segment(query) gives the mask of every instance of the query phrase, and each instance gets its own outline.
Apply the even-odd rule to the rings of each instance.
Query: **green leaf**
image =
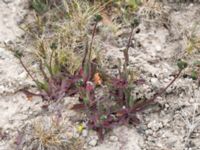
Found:
[[[31,4],[33,8],[34,8],[36,12],[41,13],[41,14],[46,12],[48,9],[48,5],[43,1],[45,0],[32,0],[32,3]]]
[[[95,14],[95,20],[94,18],[95,22],[98,22],[102,20],[103,19],[101,15],[97,14],[96,16]]]
[[[182,70],[184,69],[188,66],[187,62],[180,60],[178,60],[177,65],[181,71]]]
[[[88,61],[84,64],[83,73],[84,71],[84,76],[87,77],[89,73],[89,64],[90,66],[89,61]]]
[[[51,44],[50,48],[53,50],[57,49],[58,45],[57,47],[57,42],[56,44],[55,42]]]
[[[131,25],[133,28],[137,27],[140,23],[138,18],[134,18],[134,19],[131,24]]]
[[[191,78],[194,80],[196,80],[198,77],[198,75],[196,71],[194,69],[191,74]]]
[[[106,120],[107,118],[107,116],[105,115],[101,115],[100,118],[100,120]]]
[[[84,79],[81,79],[76,82],[76,87],[80,87],[84,85],[83,80]]]
[[[134,98],[135,97],[131,96],[129,98],[129,107],[132,107],[134,104]]]
[[[19,60],[23,55],[23,53],[18,50],[14,52],[14,56],[18,58]]]
[[[89,101],[87,97],[84,97],[83,100],[84,104],[88,104]]]
[[[133,9],[137,9],[139,4],[140,4],[140,0],[127,0],[128,3]]]
[[[53,75],[53,72],[51,66],[50,68],[50,64],[49,66],[45,61],[44,65],[47,69],[50,74]]]
[[[38,88],[42,90],[48,91],[48,83],[46,82],[43,83],[39,81],[36,82]]]
[[[59,66],[55,64],[52,68],[52,74],[55,75],[59,73],[60,71],[60,66]]]

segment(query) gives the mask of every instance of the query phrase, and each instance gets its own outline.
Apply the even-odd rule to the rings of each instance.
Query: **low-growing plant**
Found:
[[[48,6],[45,0],[32,0],[31,5],[38,13],[43,13],[47,11],[48,10]]]
[[[37,13],[42,14],[46,12],[52,7],[55,6],[53,7],[60,5],[62,1],[60,0],[31,0],[31,5],[32,7]]]
[[[52,23],[51,27],[49,27],[49,22],[54,16],[54,12],[49,12],[47,16],[47,14],[40,15],[36,15],[36,21],[32,24],[27,25],[25,32],[32,36],[31,37],[33,45],[38,50],[35,50],[36,60],[39,64],[40,72],[43,78],[43,80],[36,79],[28,69],[23,62],[22,54],[16,52],[16,56],[19,58],[20,62],[34,82],[40,91],[40,93],[36,94],[23,90],[25,93],[41,96],[45,101],[61,99],[67,93],[70,95],[76,92],[74,90],[74,83],[79,75],[78,73],[81,65],[81,59],[79,53],[79,51],[75,53],[75,48],[79,50],[82,44],[87,42],[88,38],[87,34],[87,24],[89,24],[90,20],[93,20],[94,15],[101,9],[96,6],[90,7],[90,3],[86,1],[74,0],[69,1],[62,1],[62,5],[65,10],[65,19],[60,18],[60,20]],[[43,4],[50,5],[57,4],[57,0],[33,0],[32,2],[35,7]],[[71,92],[66,92],[68,87]],[[57,13],[57,10],[55,10],[55,17]],[[45,33],[48,32],[48,35]]]
[[[139,82],[133,80],[133,72],[128,68],[129,62],[129,56],[128,52],[130,45],[130,43],[133,32],[134,27],[132,27],[127,47],[124,51],[124,56],[125,60],[122,65],[121,60],[119,60],[118,70],[120,70],[117,77],[103,73],[104,77],[109,78],[102,84],[101,78],[98,74],[94,74],[95,71],[98,71],[98,68],[94,68],[97,70],[92,70],[84,72],[86,75],[86,77],[84,76],[81,84],[79,84],[79,96],[80,104],[74,105],[72,109],[76,110],[80,110],[86,113],[87,116],[88,126],[92,129],[96,131],[102,140],[106,131],[111,129],[115,126],[126,124],[132,124],[137,125],[140,121],[138,117],[137,118],[137,113],[145,109],[149,104],[155,103],[155,99],[163,94],[175,81],[178,78],[184,68],[185,69],[187,67],[187,63],[183,61],[179,60],[177,64],[179,68],[179,72],[169,84],[164,88],[155,93],[153,97],[149,99],[145,99],[138,101],[131,95],[136,85],[137,87]],[[92,81],[91,75],[95,75],[93,76],[96,77],[96,80]],[[91,60],[86,61],[90,64],[92,64]],[[103,94],[99,94],[100,91]],[[101,82],[95,82],[100,81]]]
[[[187,68],[187,63],[183,61],[179,60],[177,64],[179,68],[179,72],[169,84],[164,88],[155,93],[153,97],[149,99],[143,99],[139,101],[133,97],[132,93],[135,87],[139,85],[137,81],[133,80],[133,71],[129,67],[129,49],[131,45],[131,41],[134,29],[138,24],[137,20],[135,20],[131,27],[131,31],[127,46],[127,47],[124,51],[124,63],[119,58],[118,71],[118,76],[113,76],[105,73],[104,68],[99,64],[97,59],[91,57],[93,49],[93,44],[95,36],[98,23],[100,22],[102,18],[100,15],[96,15],[94,20],[95,22],[92,34],[91,41],[87,47],[86,47],[82,62],[78,67],[72,71],[69,71],[70,65],[63,67],[62,63],[59,62],[58,55],[56,50],[57,46],[53,44],[51,47],[52,51],[49,59],[46,59],[45,48],[44,43],[41,43],[39,56],[43,58],[43,62],[39,61],[40,63],[39,67],[42,75],[43,75],[44,81],[42,82],[34,78],[23,62],[22,59],[22,54],[16,51],[16,56],[19,58],[20,62],[29,75],[36,84],[40,92],[39,94],[36,94],[23,90],[24,92],[29,94],[41,96],[43,100],[50,101],[57,101],[61,99],[66,95],[70,96],[78,93],[80,103],[73,106],[72,109],[77,110],[81,110],[86,114],[87,118],[88,127],[96,131],[102,140],[106,131],[111,129],[115,126],[126,124],[132,124],[137,125],[140,121],[138,117],[137,118],[137,113],[142,111],[149,105],[155,102],[155,99],[163,94],[175,81],[179,76],[183,69]],[[66,56],[64,52],[64,58],[68,58]],[[50,60],[49,62],[46,60]]]
[[[177,64],[179,68],[179,70],[172,81],[165,87],[156,92],[149,100],[145,98],[140,100],[136,99],[132,94],[134,90],[144,80],[137,81],[133,80],[134,73],[129,66],[130,61],[129,58],[129,50],[134,32],[135,27],[140,23],[136,19],[131,26],[131,30],[127,46],[124,52],[124,62],[119,58],[118,71],[118,75],[114,76],[105,72],[105,68],[101,66],[97,58],[93,58],[92,54],[94,50],[93,46],[98,24],[102,18],[100,15],[96,15],[93,11],[91,11],[95,16],[94,21],[94,26],[90,43],[88,44],[87,38],[82,39],[86,44],[83,56],[83,60],[79,62],[80,58],[74,52],[75,47],[73,45],[78,40],[72,38],[80,36],[76,36],[69,30],[74,29],[81,29],[80,32],[84,28],[83,23],[85,26],[85,21],[93,15],[83,15],[84,13],[80,7],[78,0],[72,0],[74,4],[66,3],[66,7],[69,7],[73,10],[68,12],[69,18],[71,18],[74,23],[66,25],[66,30],[59,30],[58,36],[50,42],[47,43],[51,46],[46,46],[44,41],[40,39],[38,46],[38,54],[37,52],[40,72],[43,77],[43,81],[37,80],[27,68],[22,60],[23,54],[17,51],[16,56],[28,74],[35,83],[39,91],[39,94],[35,94],[24,89],[22,91],[27,94],[41,96],[46,102],[54,101],[58,101],[65,96],[70,96],[78,94],[80,103],[73,106],[72,109],[81,111],[86,114],[88,127],[96,131],[101,139],[103,139],[105,132],[116,126],[124,124],[132,124],[137,125],[140,121],[136,114],[142,111],[151,104],[155,103],[156,98],[164,93],[176,80],[180,75],[183,69],[187,68],[187,63],[183,61],[179,60]],[[76,15],[77,6],[79,11],[77,17]],[[72,25],[76,25],[73,29]],[[68,39],[65,41],[62,39]]]
[[[142,0],[114,0],[113,2],[116,7],[118,11],[119,12],[120,12],[119,16],[121,16],[122,22],[126,23],[126,24],[131,22],[131,20],[133,20],[135,16],[134,13],[135,15],[135,13],[138,9],[142,2],[140,1]]]
[[[104,6],[91,6],[90,3],[85,0],[84,1],[78,0],[73,0],[67,1],[63,0],[62,3],[62,9],[56,9],[50,11],[46,14],[40,15],[35,15],[35,21],[32,23],[26,24],[24,28],[25,32],[28,33],[26,38],[31,38],[32,43],[28,43],[32,47],[36,47],[36,51],[34,48],[33,50],[41,60],[43,63],[45,58],[49,62],[52,57],[50,55],[52,54],[57,55],[58,64],[59,63],[68,67],[67,69],[74,73],[77,69],[77,65],[78,67],[81,62],[79,57],[77,56],[81,55],[85,45],[88,41],[89,35],[89,29],[94,17]],[[70,58],[76,58],[72,62],[67,60]],[[52,47],[58,47],[53,52]],[[58,14],[62,10],[63,14]],[[68,68],[71,67],[71,69]],[[29,41],[31,40],[26,40]]]
[[[74,84],[78,78],[76,73],[72,74],[70,74],[70,70],[64,70],[67,68],[64,66],[62,66],[62,64],[57,62],[59,61],[57,57],[52,54],[51,55],[52,59],[51,57],[50,62],[43,62],[39,61],[39,68],[41,73],[43,77],[43,81],[40,81],[34,77],[30,71],[28,69],[22,60],[23,54],[17,51],[15,54],[15,55],[19,60],[21,64],[31,78],[35,83],[37,87],[40,92],[39,94],[36,94],[26,90],[27,89],[22,89],[21,91],[25,92],[25,94],[31,95],[40,96],[46,101],[57,100],[62,99],[65,95],[66,97],[66,92],[68,95],[72,95],[77,92],[76,91]],[[45,65],[45,69],[44,67]]]

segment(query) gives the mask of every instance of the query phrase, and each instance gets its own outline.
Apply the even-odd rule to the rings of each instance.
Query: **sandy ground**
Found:
[[[107,135],[105,141],[97,144],[96,136],[92,136],[89,134],[85,134],[87,143],[85,145],[86,149],[97,150],[181,150],[185,149],[192,150],[196,150],[200,149],[200,132],[198,127],[200,123],[199,116],[200,89],[197,85],[195,81],[187,78],[181,78],[168,90],[166,95],[157,99],[161,106],[161,111],[155,113],[154,109],[149,109],[140,115],[142,122],[137,128],[131,127],[120,127],[115,129]],[[194,23],[200,21],[199,14],[199,10],[200,6],[190,5],[177,10],[172,10],[169,14],[171,21],[171,27],[169,31],[160,24],[147,23],[144,19],[139,27],[141,31],[134,35],[134,41],[135,47],[130,49],[130,53],[131,67],[141,72],[141,77],[145,78],[148,84],[141,88],[148,94],[151,94],[152,89],[155,90],[167,84],[174,78],[169,76],[177,70],[176,64],[176,60],[185,55],[185,40],[184,33],[191,30]],[[31,82],[13,54],[1,46],[0,51],[0,115],[0,150],[12,150],[14,141],[17,134],[25,124],[29,123],[42,113],[41,107],[42,105],[41,99],[36,97],[30,102],[25,95],[17,91],[23,87],[31,84]],[[27,7],[22,0],[2,0],[0,3],[0,17],[0,42],[14,41],[19,36],[23,34],[18,25],[22,21],[23,17],[27,11]],[[105,50],[106,58],[112,58],[113,64],[118,57],[122,57],[122,49],[125,45],[122,38],[127,39],[125,35],[112,42],[116,44],[110,45],[109,42],[105,42]],[[200,59],[199,54],[190,57]],[[128,30],[124,32],[130,32]]]

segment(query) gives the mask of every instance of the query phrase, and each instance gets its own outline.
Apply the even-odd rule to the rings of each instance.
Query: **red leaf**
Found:
[[[129,123],[136,125],[140,123],[140,120],[136,117],[138,116],[132,115],[134,116],[129,116]]]
[[[72,105],[74,106],[70,109],[75,110],[82,110],[86,109],[85,105],[83,104],[74,104],[76,105]]]
[[[100,140],[103,141],[104,137],[103,130],[103,128],[99,128],[96,130]]]

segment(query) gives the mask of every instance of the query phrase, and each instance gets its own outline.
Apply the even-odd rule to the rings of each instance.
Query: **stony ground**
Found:
[[[85,139],[84,149],[99,150],[181,150],[185,149],[192,150],[196,150],[200,149],[200,132],[198,127],[200,124],[199,112],[200,96],[199,88],[196,82],[191,79],[181,77],[167,92],[164,96],[157,99],[160,105],[148,109],[143,113],[139,115],[142,121],[140,125],[136,127],[119,127],[108,133],[104,142],[98,142],[98,138],[95,133],[85,130],[80,136],[75,133],[75,127],[69,127],[75,136]],[[40,98],[35,97],[30,100],[22,93],[17,91],[23,87],[33,84],[25,72],[11,52],[6,49],[3,45],[4,42],[16,42],[17,37],[23,36],[23,31],[18,27],[24,16],[29,11],[25,1],[19,0],[2,0],[0,3],[0,18],[0,40],[1,44],[0,51],[0,112],[1,116],[0,127],[0,150],[10,150],[15,149],[13,144],[17,142],[16,138],[23,129],[25,124],[29,124],[38,118],[42,118],[41,122],[50,117],[51,111],[45,112],[41,109],[42,103]],[[142,18],[142,22],[139,26],[140,32],[134,34],[133,41],[135,46],[130,49],[130,57],[131,63],[130,67],[132,67],[139,72],[141,77],[148,82],[139,90],[151,95],[151,91],[163,87],[173,79],[172,75],[177,69],[176,60],[183,57],[191,61],[200,59],[199,53],[188,57],[185,53],[186,45],[185,34],[190,32],[193,28],[194,24],[200,21],[199,15],[200,15],[199,5],[189,5],[181,7],[173,8],[171,6],[167,6],[170,22],[166,22],[169,28],[165,28],[162,23],[162,16],[161,23],[157,22],[153,22],[145,17]],[[127,45],[123,42],[128,38],[127,34],[116,35],[116,39],[111,42],[106,38],[104,44],[105,56],[111,63],[115,64],[117,58],[123,56],[122,49]],[[63,111],[64,120],[65,124],[70,118],[75,116],[74,112],[66,112],[66,108],[69,108],[69,102],[71,98],[65,98],[62,106],[56,106]],[[129,32],[129,29],[124,29],[123,33]],[[197,27],[196,34],[200,32]],[[55,109],[54,104],[52,104],[52,108]],[[17,147],[21,150],[23,148]]]

